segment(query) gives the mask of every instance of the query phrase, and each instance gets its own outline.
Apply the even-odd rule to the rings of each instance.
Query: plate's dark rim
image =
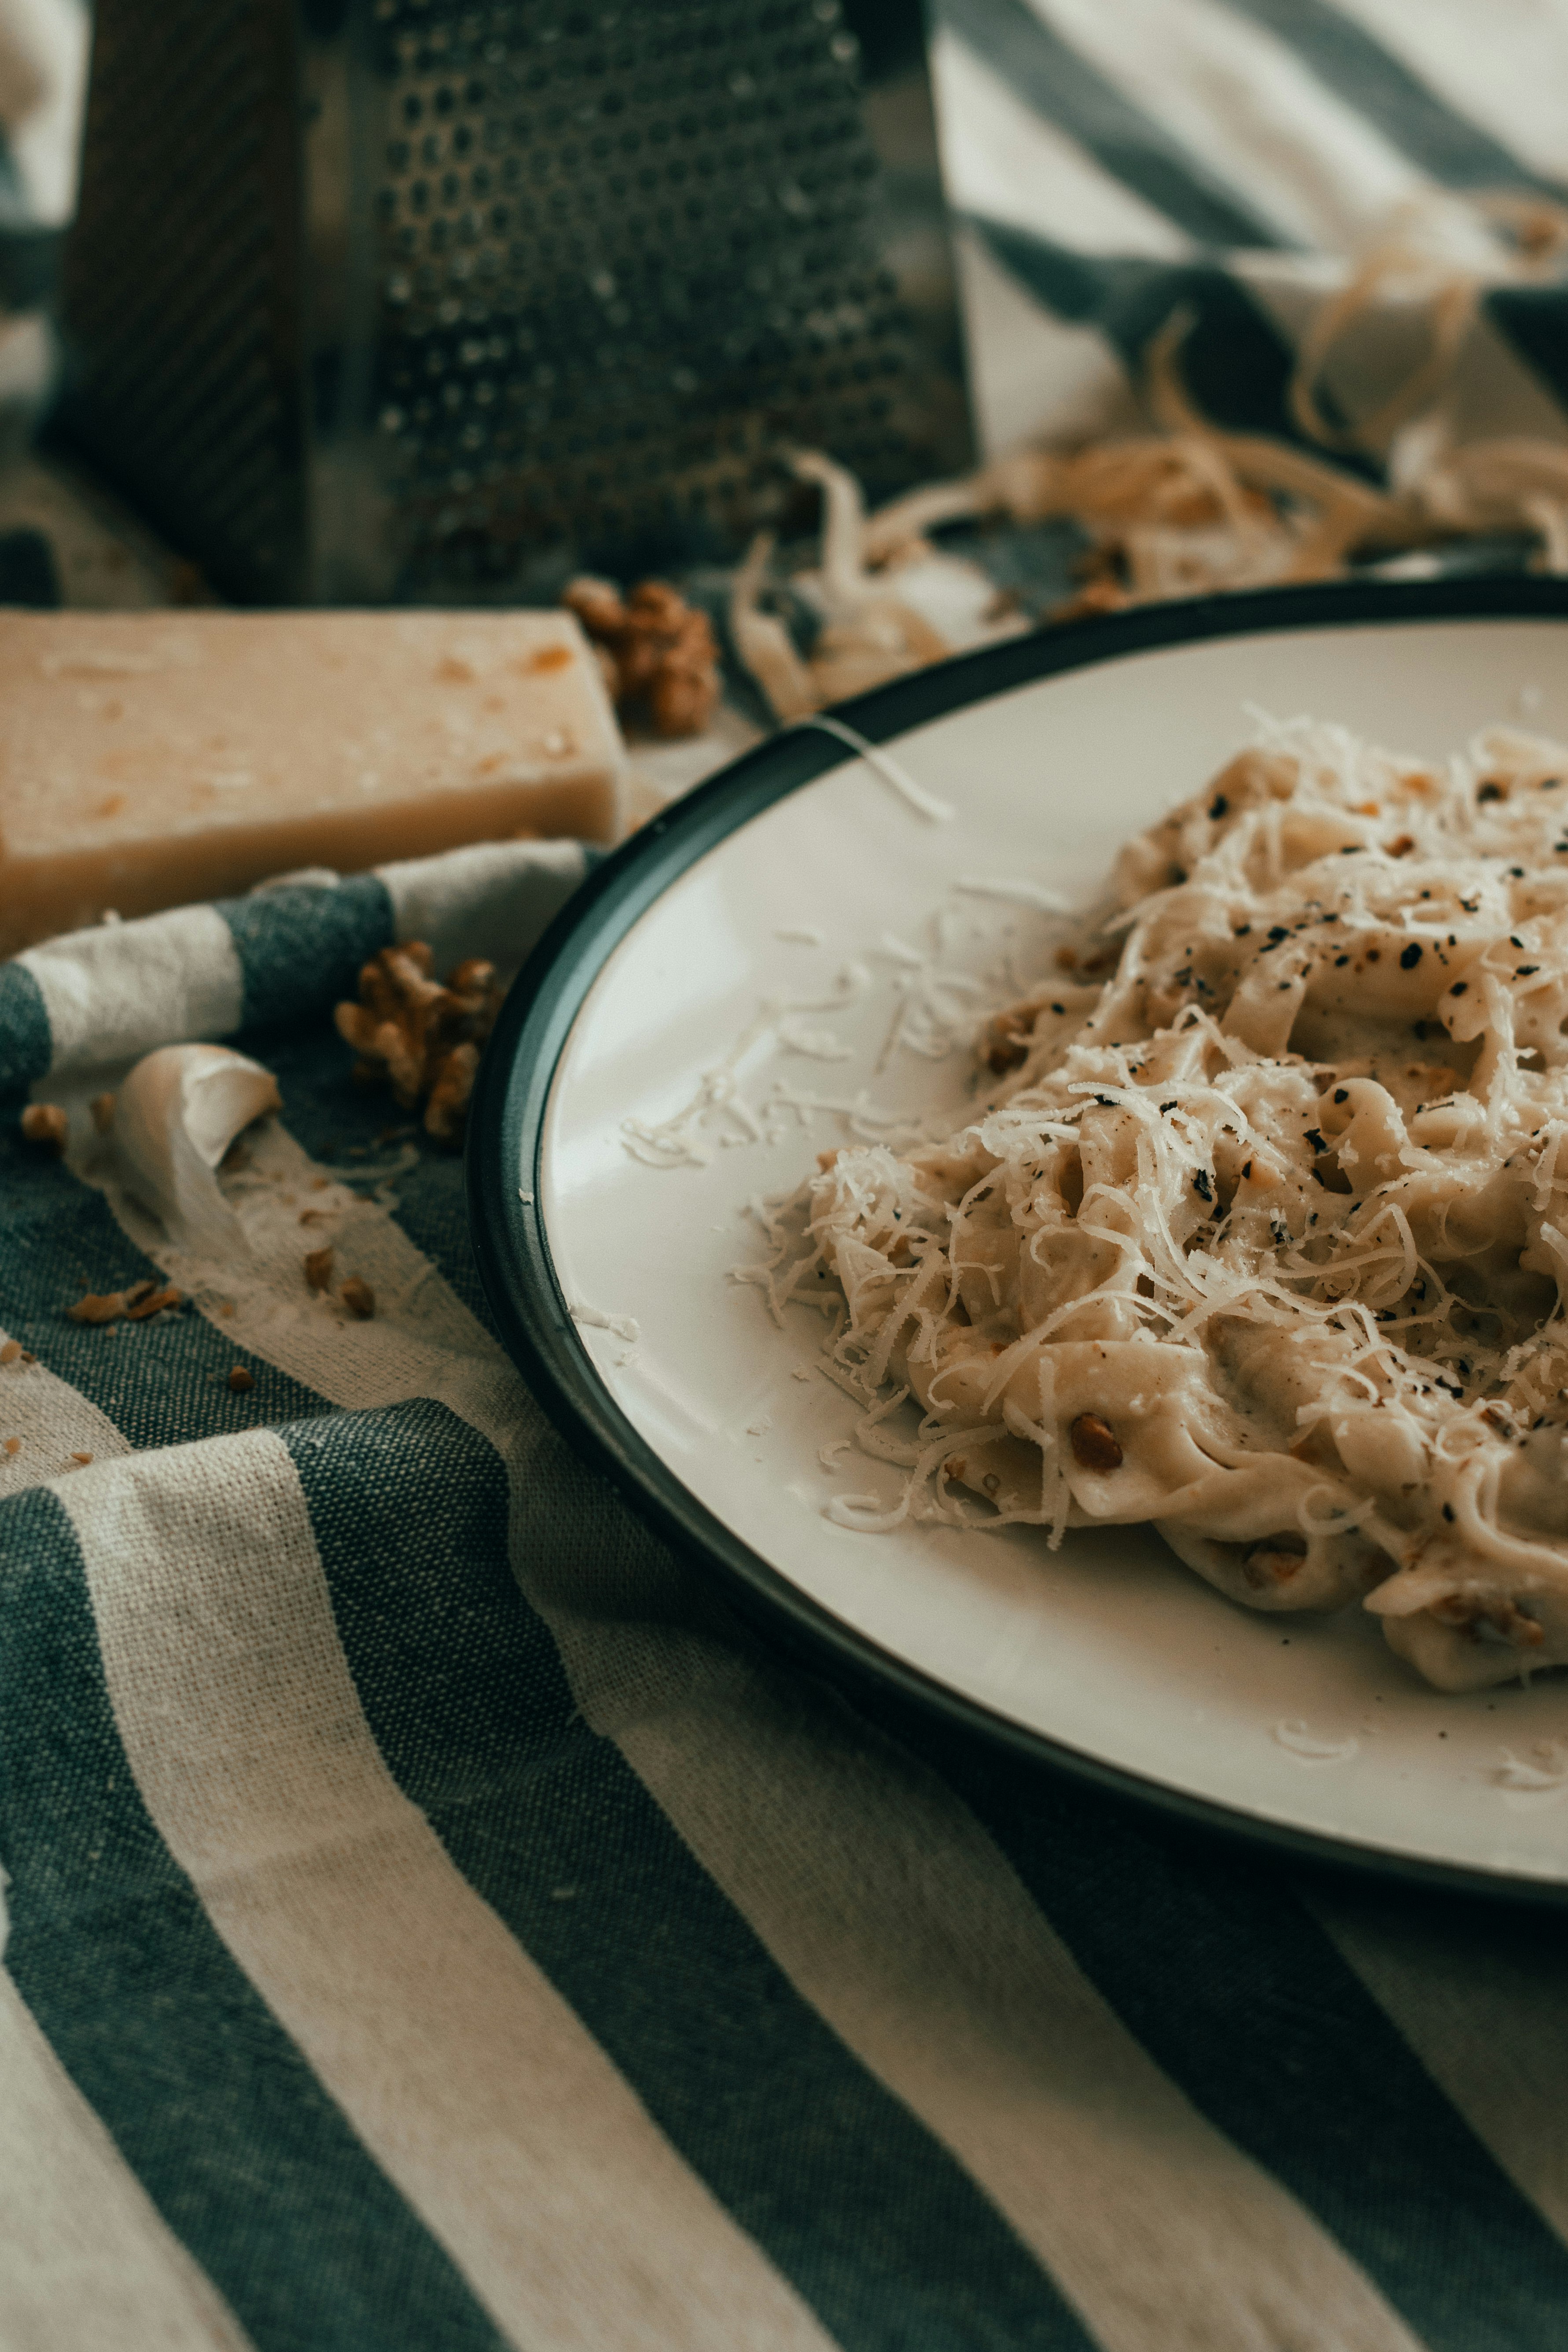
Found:
[[[1268,1821],[1098,1760],[995,1714],[913,1668],[807,1598],[697,1500],[638,1433],[605,1389],[566,1308],[538,1208],[540,1151],[550,1088],[566,1038],[590,987],[616,945],[654,900],[707,852],[775,802],[858,755],[841,740],[807,723],[765,740],[643,828],[582,885],[542,940],[510,992],[477,1081],[468,1126],[467,1185],[471,1233],[481,1280],[505,1344],[559,1431],[676,1549],[700,1557],[723,1578],[730,1598],[777,1636],[853,1680],[868,1678],[1027,1758],[1180,1819],[1288,1855],[1454,1891],[1560,1904],[1568,1902],[1568,1885],[1450,1864]],[[1568,620],[1568,581],[1536,576],[1487,576],[1415,583],[1360,583],[1270,590],[1158,605],[1018,637],[921,671],[837,708],[835,714],[873,744],[1042,678],[1158,649],[1279,631],[1488,619]],[[532,1202],[520,1198],[519,1172],[531,1170]]]

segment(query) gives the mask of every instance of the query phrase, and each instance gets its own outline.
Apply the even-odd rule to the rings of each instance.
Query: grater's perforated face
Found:
[[[90,452],[174,541],[252,595],[284,602],[306,593],[302,429],[297,277],[298,108],[279,103],[292,68],[289,29],[270,0],[159,0],[156,7],[100,5],[85,139],[89,163],[63,271],[62,304],[71,352],[70,421]]]
[[[71,374],[64,418],[100,467],[223,592],[242,601],[453,599],[552,592],[567,560],[626,570],[725,552],[799,499],[780,453],[806,445],[831,450],[878,494],[965,462],[969,439],[918,0],[642,0],[597,7],[536,0],[476,8],[441,0],[99,0],[79,209],[62,289]]]
[[[915,380],[920,341],[877,244],[878,164],[862,119],[858,47],[836,0],[643,0],[624,7],[574,7],[546,0],[480,10],[422,0],[376,0],[375,263],[379,315],[372,416],[379,478],[393,494],[402,593],[498,588],[540,547],[696,553],[775,517],[787,493],[780,445],[828,447],[877,490],[903,484],[930,462],[928,400]]]

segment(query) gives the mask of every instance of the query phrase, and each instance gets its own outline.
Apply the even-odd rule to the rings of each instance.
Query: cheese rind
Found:
[[[125,918],[242,891],[277,873],[315,865],[349,872],[522,832],[613,842],[624,829],[627,760],[597,660],[574,616],[563,612],[4,614],[0,612],[0,955],[115,912]]]

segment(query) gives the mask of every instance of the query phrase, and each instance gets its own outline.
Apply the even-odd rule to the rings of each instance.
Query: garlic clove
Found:
[[[171,1239],[186,1247],[230,1251],[246,1246],[238,1219],[221,1193],[214,1171],[238,1132],[254,1120],[282,1107],[274,1076],[255,1061],[219,1046],[194,1044],[159,1048],[135,1064],[121,1088],[114,1133],[116,1149],[128,1190],[160,1219]]]

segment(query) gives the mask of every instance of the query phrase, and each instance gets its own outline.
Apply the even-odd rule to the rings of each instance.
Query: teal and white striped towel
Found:
[[[979,427],[992,448],[1027,434],[1070,436],[1127,427],[1149,344],[1178,310],[1190,319],[1182,366],[1201,406],[1226,427],[1300,438],[1286,396],[1300,343],[1321,307],[1345,286],[1356,257],[1403,212],[1424,215],[1428,237],[1451,235],[1454,256],[1476,257],[1474,239],[1444,206],[1477,190],[1568,201],[1568,5],[1557,0],[936,0],[934,64],[949,198],[958,217]],[[1492,283],[1458,352],[1443,419],[1455,438],[1568,436],[1568,282]],[[1338,343],[1327,369],[1328,394],[1351,415],[1365,415],[1405,380],[1427,348],[1426,302],[1394,287]]]
[[[36,1080],[121,1064],[164,1044],[221,1038],[300,1021],[354,994],[361,964],[395,940],[425,939],[441,972],[465,955],[487,956],[508,973],[574,890],[598,853],[572,842],[491,844],[388,866],[347,879],[319,867],[262,886],[244,898],[184,908],[125,924],[113,920],[46,942],[0,965],[0,1089],[26,1088]]]
[[[1568,1995],[1563,1925],[1340,1886],[1206,1844],[925,1726],[852,1705],[760,1650],[552,1433],[496,1342],[477,1289],[452,1157],[377,1143],[388,1109],[358,1092],[298,954],[292,1021],[243,1037],[279,1075],[285,1108],[226,1181],[252,1255],[214,1265],[174,1247],[99,1166],[85,1116],[64,1161],[19,1141],[16,1091],[0,1112],[0,1330],[26,1350],[0,1365],[0,1840],[10,1918],[0,1991],[0,2342],[10,2351],[433,2352],[433,2347],[919,2352],[1556,2352],[1568,2322]],[[34,1090],[78,1103],[96,1045],[125,1051],[150,936],[184,942],[169,967],[212,1031],[284,1002],[260,929],[317,921],[347,968],[414,904],[395,876],[104,930],[73,996],[26,959],[0,998],[12,1070],[39,1062],[38,1021],[72,1005],[68,1073]],[[187,1293],[186,1310],[110,1332],[65,1315],[81,1285],[105,1293],[157,1272]],[[377,1295],[371,1322],[307,1291],[300,1260],[325,1239]],[[531,851],[523,875],[540,922],[572,878],[574,850]]]

